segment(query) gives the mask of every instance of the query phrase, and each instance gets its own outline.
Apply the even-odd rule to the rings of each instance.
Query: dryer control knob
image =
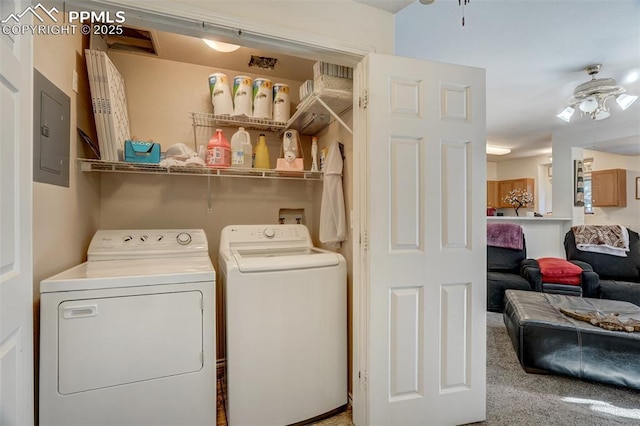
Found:
[[[190,234],[183,232],[181,233],[179,233],[176,237],[177,242],[181,245],[186,245],[190,243],[192,239],[190,235]]]
[[[264,228],[263,234],[265,237],[270,239],[274,237],[275,236],[275,232],[274,229],[270,228],[266,228],[265,230]]]

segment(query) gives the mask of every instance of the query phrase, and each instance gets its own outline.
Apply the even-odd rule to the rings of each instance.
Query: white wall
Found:
[[[640,230],[640,200],[636,200],[636,178],[640,176],[640,156],[624,156],[620,155],[588,150],[584,149],[583,154],[584,158],[594,158],[593,170],[622,169],[626,169],[627,189],[627,207],[594,207],[594,214],[589,214],[585,215],[585,224],[621,224],[630,228],[636,231]]]
[[[33,42],[34,67],[45,77],[70,97],[70,171],[68,188],[36,182],[33,183],[33,280],[35,371],[35,377],[38,378],[39,362],[39,321],[40,281],[84,261],[87,248],[90,240],[98,226],[100,202],[99,191],[100,187],[98,176],[85,174],[77,170],[75,159],[90,155],[88,150],[79,139],[76,128],[79,127],[96,140],[91,107],[89,103],[88,85],[82,52],[82,37],[78,35],[35,35]],[[72,88],[72,70],[77,70],[79,77],[79,90],[77,95]],[[37,392],[35,406],[39,406]]]
[[[152,140],[161,144],[162,152],[175,143],[184,143],[193,149],[197,149],[194,145],[194,136],[190,112],[213,113],[208,83],[208,75],[214,72],[225,72],[231,80],[235,75],[246,75],[253,78],[266,76],[258,73],[247,73],[207,66],[189,64],[167,60],[161,60],[154,57],[114,51],[110,51],[108,55],[125,80],[131,135],[142,140]],[[289,85],[293,112],[298,101],[298,89],[302,82],[271,77],[274,83],[284,83]],[[215,129],[207,128],[198,128],[197,134],[198,144],[206,144]],[[279,143],[273,140],[272,161],[273,163],[279,151]],[[232,132],[224,132],[230,143]],[[255,132],[253,142],[257,140],[258,133]]]
[[[39,301],[39,284],[41,280],[77,264],[84,260],[89,241],[97,227],[100,203],[97,176],[90,176],[77,171],[75,159],[88,153],[78,135],[76,128],[80,127],[89,134],[94,133],[92,112],[88,103],[88,86],[82,50],[82,36],[78,35],[35,35],[34,40],[34,67],[71,98],[70,136],[70,182],[68,188],[35,182],[33,188],[33,225],[34,297]],[[72,89],[72,73],[74,69],[78,71],[80,93],[76,94]]]
[[[494,162],[487,162],[487,180],[497,180],[497,169],[498,163]]]

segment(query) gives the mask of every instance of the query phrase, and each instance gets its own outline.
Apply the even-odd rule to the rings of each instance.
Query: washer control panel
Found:
[[[225,227],[222,231],[220,247],[240,244],[268,242],[291,243],[297,246],[302,245],[306,245],[311,246],[312,244],[309,232],[305,225],[233,225]]]
[[[129,257],[144,257],[192,255],[199,253],[208,253],[208,247],[206,235],[202,229],[188,229],[184,230],[168,229],[148,229],[146,230],[100,230],[96,232],[89,246],[88,255],[88,260],[103,260],[111,258],[117,259],[125,255]]]

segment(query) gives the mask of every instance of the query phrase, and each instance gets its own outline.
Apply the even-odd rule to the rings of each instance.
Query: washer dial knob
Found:
[[[263,232],[263,234],[265,237],[270,239],[274,237],[275,236],[275,232],[273,228],[265,228]]]
[[[186,245],[190,243],[192,239],[190,234],[189,234],[185,232],[180,232],[176,237],[177,242],[181,245]]]

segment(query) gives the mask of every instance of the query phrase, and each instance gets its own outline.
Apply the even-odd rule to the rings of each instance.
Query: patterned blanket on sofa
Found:
[[[629,235],[626,227],[619,225],[580,225],[571,227],[575,237],[576,247],[580,250],[608,254],[622,257],[626,257],[626,254],[629,250]]]

